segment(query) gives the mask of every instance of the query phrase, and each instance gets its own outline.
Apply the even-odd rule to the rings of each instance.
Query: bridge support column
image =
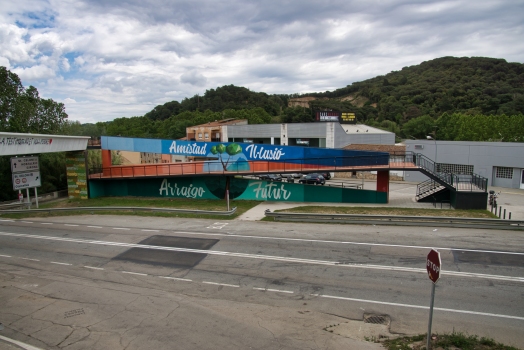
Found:
[[[111,151],[112,150],[106,150],[102,149],[101,151],[102,161],[102,171],[104,176],[110,176],[111,172],[110,166],[111,167],[112,166]]]
[[[380,171],[377,171],[377,186],[376,190],[379,192],[386,192],[387,194],[387,201],[389,204],[389,170],[384,170]]]

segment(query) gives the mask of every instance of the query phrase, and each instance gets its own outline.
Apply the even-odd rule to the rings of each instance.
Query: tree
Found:
[[[47,134],[60,132],[61,129],[67,118],[64,105],[56,102],[51,99],[41,99],[37,89],[31,86],[25,90],[20,80],[17,75],[9,71],[4,67],[0,67],[0,131],[18,132],[25,133],[40,133]]]
[[[15,116],[19,97],[23,94],[24,90],[23,86],[19,78],[16,74],[11,72],[4,67],[0,66],[0,131],[8,131],[9,129],[10,120]]]

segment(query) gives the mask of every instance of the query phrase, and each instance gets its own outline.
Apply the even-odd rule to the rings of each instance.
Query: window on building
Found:
[[[202,139],[202,133],[198,133],[198,138],[201,139]]]
[[[474,165],[452,164],[440,163],[436,163],[436,171],[442,173],[464,174],[466,174],[471,175],[474,171]]]
[[[204,135],[206,140],[207,139],[209,138],[209,134],[206,132]]]
[[[505,167],[497,167],[496,170],[496,178],[499,178],[512,179],[513,175],[513,168]]]

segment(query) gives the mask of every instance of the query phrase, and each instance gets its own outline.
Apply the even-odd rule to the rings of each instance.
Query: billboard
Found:
[[[342,124],[356,124],[356,118],[355,113],[350,112],[328,111],[316,111],[316,121],[323,122],[338,122]]]

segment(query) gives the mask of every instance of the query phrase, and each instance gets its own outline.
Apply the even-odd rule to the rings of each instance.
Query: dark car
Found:
[[[307,184],[324,185],[325,183],[325,178],[320,174],[312,173],[314,174],[308,174],[298,181],[303,184]]]
[[[282,181],[282,177],[280,175],[276,174],[262,174],[264,175],[260,175],[259,178],[260,180],[273,181]]]
[[[324,172],[326,173],[321,173],[322,176],[327,180],[331,179],[331,174],[328,172]]]

